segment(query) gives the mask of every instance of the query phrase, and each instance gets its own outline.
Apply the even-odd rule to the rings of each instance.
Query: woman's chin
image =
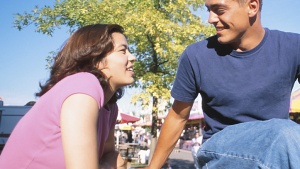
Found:
[[[130,85],[134,83],[134,79],[133,78],[129,80],[122,84],[122,87]]]

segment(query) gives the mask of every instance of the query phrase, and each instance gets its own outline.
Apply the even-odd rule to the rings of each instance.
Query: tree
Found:
[[[132,98],[133,103],[141,102],[143,106],[147,106],[152,105],[151,152],[151,157],[156,144],[157,130],[158,108],[160,103],[170,101],[170,91],[175,75],[179,56],[183,51],[187,45],[203,39],[215,33],[213,28],[202,22],[201,17],[194,12],[202,10],[205,0],[101,0],[56,0],[53,6],[45,6],[40,9],[37,5],[30,13],[16,14],[15,26],[20,30],[30,24],[36,25],[36,31],[51,36],[54,30],[63,26],[67,26],[71,32],[79,27],[90,24],[101,23],[117,23],[124,27],[132,53],[137,57],[137,62],[135,63],[136,83],[130,87],[139,87],[143,91]]]

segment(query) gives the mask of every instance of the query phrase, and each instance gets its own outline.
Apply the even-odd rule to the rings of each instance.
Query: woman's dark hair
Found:
[[[106,78],[102,72],[97,68],[97,64],[108,54],[114,50],[114,45],[113,41],[112,34],[116,32],[123,34],[124,30],[120,25],[114,24],[95,24],[82,27],[73,33],[66,43],[59,52],[55,58],[50,74],[50,78],[46,82],[44,86],[40,84],[41,90],[36,96],[41,96],[51,89],[55,84],[67,76],[80,72],[88,72],[94,74],[98,78],[101,85],[104,89],[109,88]],[[119,88],[115,93],[108,103],[114,103],[123,96],[123,89]]]

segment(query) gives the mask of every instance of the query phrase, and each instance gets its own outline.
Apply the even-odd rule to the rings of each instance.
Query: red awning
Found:
[[[189,120],[199,120],[204,118],[203,114],[190,114],[188,121]]]
[[[129,122],[133,123],[140,120],[140,118],[133,116],[131,116],[131,115],[120,112],[119,113],[121,117],[121,122],[119,123],[131,123]]]

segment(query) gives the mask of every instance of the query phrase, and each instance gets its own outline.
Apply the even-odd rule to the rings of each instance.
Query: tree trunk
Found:
[[[154,151],[157,143],[157,132],[158,126],[157,128],[158,112],[158,106],[157,108],[158,102],[158,98],[153,96],[153,101],[152,114],[152,118],[151,135],[151,141],[150,150],[149,161],[147,162],[150,162],[153,156]]]

